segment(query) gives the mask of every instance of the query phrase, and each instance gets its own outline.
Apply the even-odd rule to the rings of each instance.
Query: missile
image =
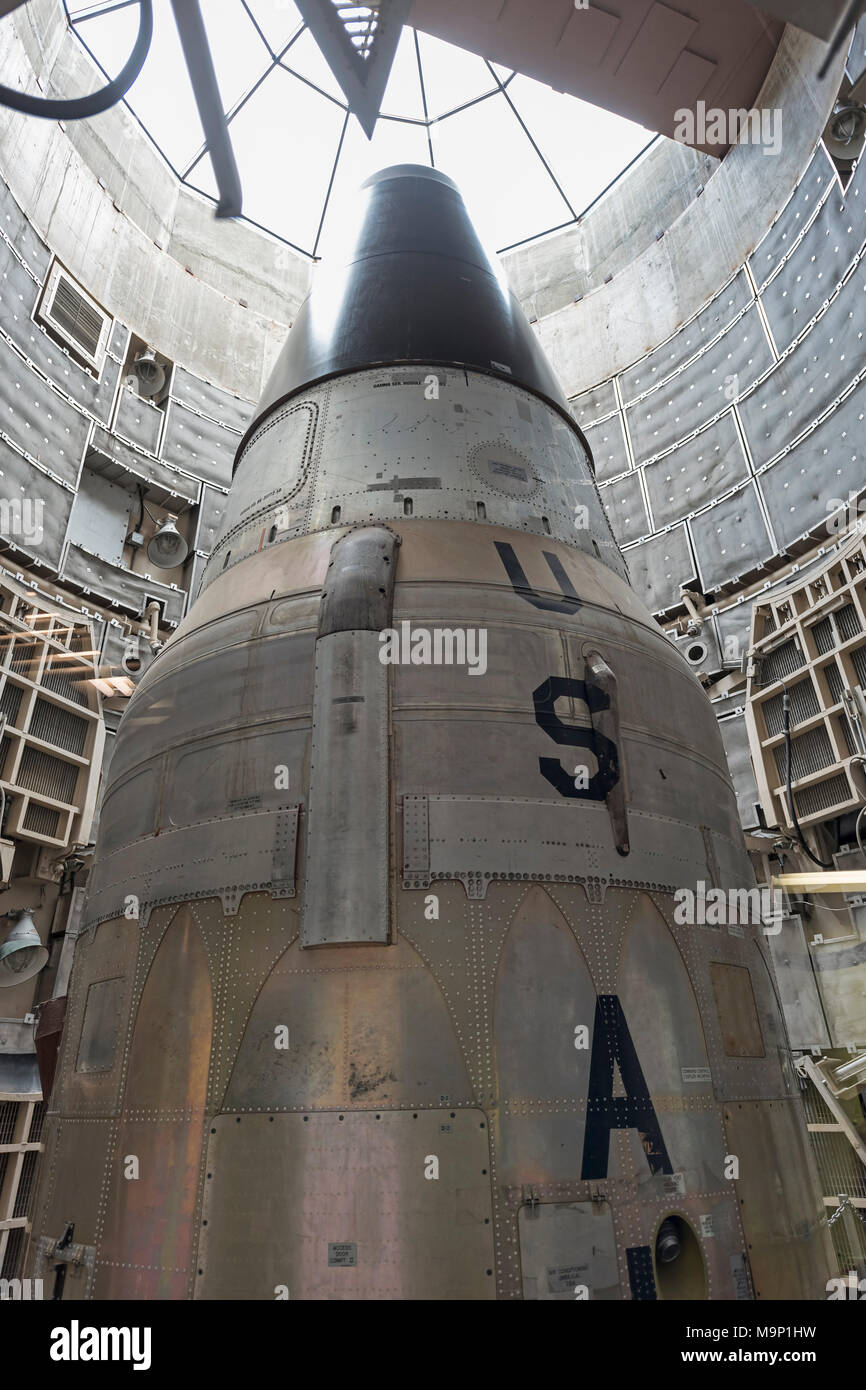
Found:
[[[793,1299],[823,1297],[832,1256],[767,949],[767,932],[786,929],[759,902],[715,717],[704,692],[631,587],[595,482],[591,452],[532,330],[476,236],[455,183],[434,169],[399,165],[374,174],[361,190],[355,239],[344,263],[316,278],[239,448],[225,519],[189,615],[139,680],[121,723],[107,781],[50,1112],[30,1260],[37,1278],[62,1266],[64,1299]]]

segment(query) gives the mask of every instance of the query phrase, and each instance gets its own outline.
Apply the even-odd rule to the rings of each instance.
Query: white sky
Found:
[[[581,212],[651,139],[653,132],[520,75],[512,76],[506,92],[562,189],[560,193],[484,60],[429,36],[418,34],[435,164],[458,183],[481,238],[495,250],[559,226]],[[255,93],[230,121],[229,129],[242,180],[245,215],[308,252],[326,256],[356,188],[370,172],[396,162],[430,163],[426,126],[380,118],[371,142],[350,117],[318,246],[316,242],[344,120],[345,99],[309,32],[304,29]],[[154,41],[143,71],[127,96],[129,105],[177,171],[199,190],[214,195],[216,191],[207,155],[189,170],[203,143],[202,132],[168,0],[154,0]],[[202,9],[225,108],[231,112],[303,26],[293,0],[202,0]],[[138,27],[137,5],[79,20],[77,32],[112,78],[129,56]],[[404,29],[382,105],[383,115],[424,121],[413,30]],[[489,92],[490,96],[468,109],[451,115],[455,107]],[[77,0],[69,0],[73,20],[85,9]],[[504,83],[510,72],[496,66],[497,77]],[[313,90],[303,77],[332,97]]]

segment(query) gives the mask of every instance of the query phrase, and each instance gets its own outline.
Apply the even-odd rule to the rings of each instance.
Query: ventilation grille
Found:
[[[78,776],[78,769],[73,765],[56,758],[38,749],[27,747],[22,755],[16,780],[17,785],[52,799],[71,804],[73,800]]]
[[[21,702],[22,692],[21,688],[11,684],[7,681],[0,696],[0,713],[5,714],[8,722],[13,725],[17,717]]]
[[[16,640],[13,646],[10,658],[10,669],[17,674],[22,675],[35,681],[41,650],[41,644],[26,639],[24,640]]]
[[[866,689],[866,648],[862,647],[850,652],[849,656],[857,678],[857,683]]]
[[[15,1124],[18,1108],[18,1103],[13,1101],[0,1102],[0,1144],[11,1144],[13,1140]]]
[[[0,1276],[8,1279],[22,1276],[22,1262],[25,1232],[25,1228],[20,1226],[9,1230],[7,1243]]]
[[[792,780],[797,780],[823,770],[836,762],[826,728],[820,727],[791,740],[791,758]],[[786,751],[784,745],[773,749],[780,783],[784,784],[786,775]]]
[[[70,346],[96,368],[99,363],[99,356],[107,336],[111,320],[59,265],[55,264],[49,276],[40,317]]]
[[[820,707],[811,682],[807,679],[792,687],[789,692],[790,702],[790,719],[792,725],[800,724],[809,718],[820,713]],[[774,696],[762,705],[768,736],[772,737],[784,732],[783,703],[783,696],[779,694]]]
[[[25,815],[22,828],[35,834],[44,836],[48,838],[57,838],[60,819],[60,813],[53,809],[30,801]]]
[[[769,685],[801,668],[805,662],[797,640],[792,638],[775,650],[764,657],[761,663],[761,680],[763,685]]]
[[[34,1143],[40,1141],[42,1133],[45,1116],[45,1102],[41,1101],[35,1105],[32,1114],[28,1142]]]
[[[50,667],[45,670],[41,682],[44,687],[81,705],[88,706],[89,702],[86,687],[74,680],[60,667]]]
[[[843,642],[855,637],[860,633],[861,628],[858,616],[853,604],[848,604],[838,610],[835,615],[837,628]]]
[[[844,684],[841,676],[834,662],[825,668],[825,675],[832,702],[834,704],[841,703],[843,696]]]
[[[805,817],[815,815],[832,807],[846,802],[851,798],[847,779],[842,773],[823,782],[794,793],[793,797],[798,817]]]
[[[29,1214],[31,1200],[33,1193],[37,1161],[39,1156],[38,1151],[30,1150],[24,1154],[19,1182],[14,1204],[13,1218],[25,1217]]]
[[[819,655],[824,655],[833,650],[836,645],[835,636],[830,618],[826,617],[809,628]]]
[[[84,751],[89,726],[87,721],[41,698],[37,698],[29,725],[29,732],[43,741],[54,744],[66,751],[81,755]]]

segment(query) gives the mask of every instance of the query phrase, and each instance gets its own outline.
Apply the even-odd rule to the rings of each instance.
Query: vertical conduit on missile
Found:
[[[316,642],[312,742],[306,849],[306,883],[301,938],[303,948],[356,943],[389,943],[388,668],[379,661],[379,633],[391,623],[398,537],[384,527],[365,527],[345,534],[334,543],[322,598]]]

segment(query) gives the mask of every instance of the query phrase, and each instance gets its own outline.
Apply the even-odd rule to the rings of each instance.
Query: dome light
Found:
[[[147,545],[147,557],[155,566],[165,569],[176,568],[184,562],[189,552],[187,543],[177,530],[175,517],[167,516]]]
[[[19,909],[5,914],[15,923],[6,940],[0,947],[0,988],[13,986],[36,975],[47,963],[49,953],[42,943],[32,917],[32,909]]]

